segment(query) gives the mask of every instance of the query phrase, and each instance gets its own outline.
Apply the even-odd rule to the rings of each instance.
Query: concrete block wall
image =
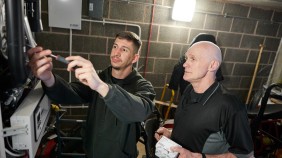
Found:
[[[199,33],[209,33],[215,35],[219,46],[222,50],[223,58],[222,70],[225,79],[222,83],[230,90],[236,94],[245,102],[259,53],[259,44],[265,44],[265,45],[254,86],[254,90],[261,88],[266,82],[274,60],[282,34],[282,10],[272,10],[237,4],[224,3],[213,1],[197,0],[196,11],[192,22],[179,22],[171,19],[172,6],[174,1],[170,0],[156,0],[156,4],[153,6],[153,0],[143,0],[126,2],[119,0],[105,0],[103,17],[105,21],[113,21],[122,23],[135,24],[141,26],[141,37],[143,44],[138,69],[153,85],[157,93],[156,99],[160,98],[162,88],[165,83],[168,83],[174,66],[177,62],[179,57],[186,51],[195,35]],[[96,69],[103,69],[110,64],[109,59],[110,50],[116,33],[123,30],[129,30],[138,33],[138,28],[133,26],[98,23],[94,22],[82,21],[82,30],[72,30],[72,55],[80,55],[92,61]],[[48,26],[48,1],[42,1],[42,17],[44,28],[42,32],[36,34],[36,39],[37,43],[47,49],[53,50],[54,54],[65,56],[69,56],[70,38],[70,31],[66,29],[56,28],[52,28]],[[65,66],[54,61],[55,72],[68,80],[70,75],[65,70]],[[82,5],[82,19],[91,19],[88,15],[88,0],[83,0]],[[154,6],[154,13],[150,40],[150,24],[152,17],[152,10]],[[147,48],[150,41],[150,49]],[[72,80],[75,80],[72,74]]]

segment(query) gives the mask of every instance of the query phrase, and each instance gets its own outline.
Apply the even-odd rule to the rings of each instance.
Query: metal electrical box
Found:
[[[20,134],[12,135],[13,148],[19,150],[29,150],[29,157],[35,157],[38,148],[41,140],[44,135],[46,130],[46,126],[49,119],[50,112],[51,112],[49,99],[44,93],[40,81],[36,86],[26,97],[21,104],[10,118],[11,128],[18,129]]]
[[[81,30],[81,26],[82,0],[48,0],[48,6],[49,22],[49,26],[51,27],[55,27],[71,29],[76,29]]]
[[[89,0],[89,16],[96,19],[103,19],[104,2],[104,0]]]

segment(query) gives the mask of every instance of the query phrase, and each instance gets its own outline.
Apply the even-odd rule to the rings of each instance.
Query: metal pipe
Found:
[[[13,81],[16,87],[21,85],[24,84],[28,76],[28,75],[25,58],[26,58],[25,53],[24,53],[26,50],[24,36],[24,23],[23,0],[5,0],[6,20],[7,37],[8,57],[10,70],[13,76]]]
[[[146,5],[155,6],[166,8],[173,8],[170,6],[165,6],[157,4],[148,3],[136,1],[130,0],[111,0],[109,1],[118,2],[125,2],[129,4],[129,3],[133,3]]]

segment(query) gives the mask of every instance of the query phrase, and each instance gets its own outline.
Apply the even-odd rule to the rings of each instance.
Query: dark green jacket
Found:
[[[108,84],[110,89],[107,95],[103,98],[95,91],[92,90],[88,87],[79,82],[68,83],[57,76],[55,76],[56,80],[54,87],[47,88],[43,85],[46,93],[50,99],[58,103],[65,104],[74,104],[89,103],[88,116],[86,123],[85,142],[85,149],[89,158],[137,158],[137,151],[136,144],[140,135],[139,125],[141,121],[145,120],[147,116],[151,113],[154,105],[153,101],[155,94],[153,87],[150,82],[147,81],[134,69],[131,74],[122,80],[118,80],[116,84],[114,84],[111,76],[111,66],[99,74],[100,78]]]

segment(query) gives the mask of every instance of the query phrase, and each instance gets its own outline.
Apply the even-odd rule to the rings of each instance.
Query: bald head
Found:
[[[222,61],[221,51],[219,47],[213,43],[211,42],[206,41],[202,41],[194,44],[189,48],[185,55],[186,59],[186,61],[183,65],[185,72],[183,78],[185,80],[191,83],[191,84],[194,83],[198,82],[207,81],[210,83],[214,82],[216,78],[216,73],[219,68]]]
[[[188,52],[191,51],[191,52],[199,54],[201,57],[205,58],[210,61],[214,60],[218,62],[219,62],[220,65],[222,61],[222,57],[220,48],[215,44],[211,42],[207,41],[201,41],[192,45],[188,50]]]

